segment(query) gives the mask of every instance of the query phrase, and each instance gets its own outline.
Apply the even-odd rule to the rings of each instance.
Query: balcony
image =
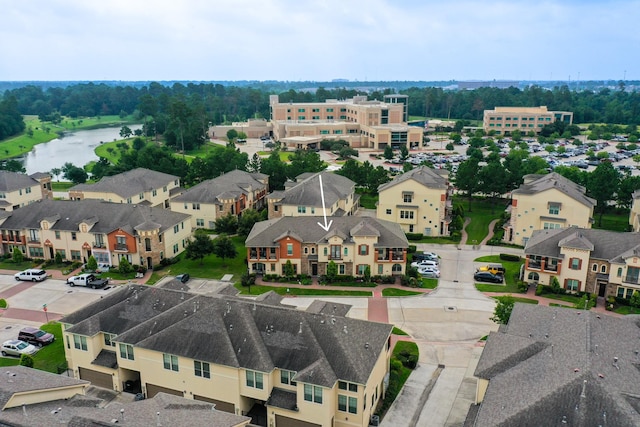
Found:
[[[119,252],[129,252],[127,244],[120,244],[116,243],[114,247],[114,251]]]
[[[92,245],[93,248],[100,248],[105,249],[106,247],[105,243],[103,242],[93,242]]]
[[[24,245],[26,241],[25,237],[24,236],[16,235],[4,235],[3,233],[2,238],[2,242],[5,243],[15,243]]]
[[[640,278],[636,276],[625,276],[623,280],[624,283],[629,284],[640,285]]]

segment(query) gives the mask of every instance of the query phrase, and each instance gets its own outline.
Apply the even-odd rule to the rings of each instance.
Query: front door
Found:
[[[152,269],[152,259],[151,257],[147,257],[147,269]]]
[[[606,283],[599,283],[599,287],[598,296],[601,297],[605,297],[606,293]]]
[[[318,272],[318,267],[317,263],[313,263],[311,266],[312,276],[317,276]]]

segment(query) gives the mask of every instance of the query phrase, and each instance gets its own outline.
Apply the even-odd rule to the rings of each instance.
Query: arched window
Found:
[[[401,272],[402,268],[401,264],[393,264],[392,268],[392,272]]]
[[[528,280],[531,280],[537,282],[539,279],[539,274],[536,272],[530,272],[528,276]]]
[[[605,265],[601,265],[600,270],[601,273],[606,273],[607,271],[607,266]]]
[[[597,272],[598,270],[598,265],[596,264],[592,264],[592,270],[593,272]]]

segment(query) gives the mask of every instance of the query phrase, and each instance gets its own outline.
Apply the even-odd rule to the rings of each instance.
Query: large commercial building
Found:
[[[540,133],[544,126],[551,124],[556,121],[561,121],[572,125],[573,116],[573,112],[557,111],[549,111],[545,105],[539,107],[496,107],[492,110],[484,110],[483,127],[485,132],[494,131],[496,135],[508,135],[513,131],[518,130],[525,134],[532,130],[536,134]]]
[[[101,299],[61,319],[68,365],[76,378],[88,380],[95,385],[120,391],[141,392],[148,398],[164,393],[203,402],[215,403],[217,410],[251,417],[253,425],[285,427],[367,427],[377,405],[384,396],[389,367],[392,325],[345,317],[351,307],[338,303],[314,302],[304,311],[282,304],[281,297],[273,293],[251,300],[220,294],[199,295],[181,290],[184,284],[177,282],[175,289],[140,285],[124,286]]]
[[[339,139],[347,141],[353,148],[364,148],[383,149],[388,145],[397,148],[403,145],[409,148],[423,143],[423,128],[408,125],[408,97],[404,95],[386,95],[384,101],[368,100],[366,96],[358,96],[345,100],[329,99],[322,103],[280,103],[278,95],[270,95],[271,118],[274,138],[294,149],[305,148],[318,148],[318,143],[324,139]]]

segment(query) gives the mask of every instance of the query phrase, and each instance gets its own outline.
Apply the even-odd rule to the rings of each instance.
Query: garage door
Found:
[[[202,396],[194,395],[194,399],[206,402],[216,404],[215,409],[217,410],[235,414],[235,408],[233,403],[226,402],[214,399],[209,398]]]
[[[176,390],[156,385],[148,383],[147,382],[146,387],[147,398],[153,398],[157,393],[161,392],[182,397],[183,397],[183,392]]]
[[[322,427],[321,425],[313,423],[306,422],[299,420],[294,419],[280,415],[276,415],[276,427]]]
[[[80,379],[90,381],[92,385],[113,390],[112,374],[104,373],[80,367],[79,372]]]

